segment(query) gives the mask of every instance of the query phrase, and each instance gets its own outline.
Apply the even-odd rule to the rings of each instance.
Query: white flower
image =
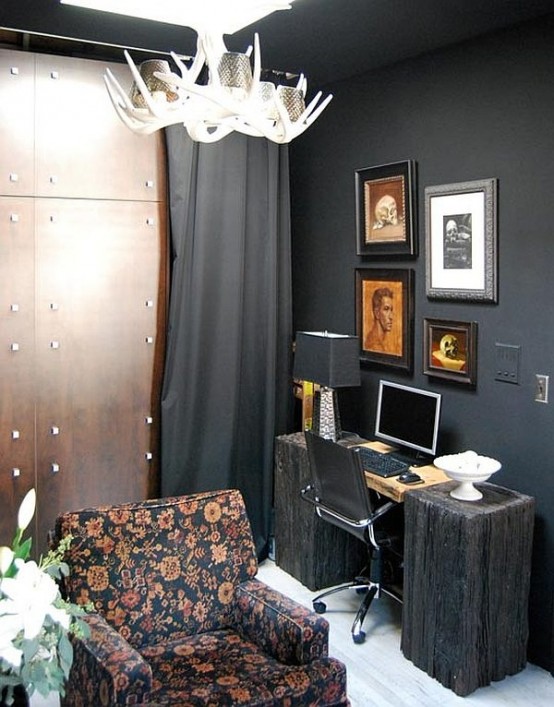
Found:
[[[17,574],[12,578],[4,578],[0,584],[0,590],[5,596],[4,613],[19,616],[23,621],[24,639],[34,639],[40,632],[47,615],[51,617],[53,621],[68,629],[70,622],[70,617],[66,612],[52,605],[60,594],[54,579],[41,570],[34,561],[23,562],[22,560],[16,560]]]
[[[7,572],[11,565],[13,561],[14,557],[14,552],[10,548],[6,546],[2,546],[0,549],[0,574],[3,575]]]
[[[18,513],[17,527],[22,531],[26,529],[30,523],[35,512],[36,498],[36,493],[33,487],[26,495],[21,503]]]
[[[13,642],[23,628],[23,623],[20,616],[4,613],[4,605],[8,603],[5,599],[0,602],[0,658],[8,663],[16,669],[20,667],[22,656],[22,651],[14,647]]]

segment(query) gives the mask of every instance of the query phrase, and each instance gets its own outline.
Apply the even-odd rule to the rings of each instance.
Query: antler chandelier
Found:
[[[279,85],[261,79],[261,54],[258,34],[254,34],[254,45],[244,53],[228,51],[223,38],[223,34],[231,34],[276,10],[289,9],[293,0],[61,0],[61,2],[191,27],[197,34],[197,53],[188,66],[183,58],[171,51],[171,57],[180,74],[172,73],[168,60],[147,60],[137,67],[126,50],[125,56],[133,78],[130,94],[123,88],[111,71],[107,68],[104,79],[113,105],[118,115],[127,127],[139,134],[149,134],[170,125],[182,123],[193,140],[201,142],[214,142],[235,131],[254,136],[264,137],[276,143],[288,143],[306,130],[320,115],[332,99],[332,94],[322,100],[321,90],[306,106],[307,80],[301,73],[295,86]]]

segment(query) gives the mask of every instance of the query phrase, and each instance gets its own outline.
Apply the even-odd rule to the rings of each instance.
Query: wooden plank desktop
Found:
[[[397,477],[393,477],[385,478],[369,472],[365,472],[367,486],[376,491],[399,503],[403,502],[406,492],[415,489],[424,489],[440,483],[448,482],[449,480],[445,473],[431,464],[419,467],[413,467],[413,471],[423,479],[423,483],[409,485],[400,483]],[[356,446],[366,446],[377,451],[384,453],[394,452],[394,448],[384,443],[377,441],[373,441],[358,445]]]

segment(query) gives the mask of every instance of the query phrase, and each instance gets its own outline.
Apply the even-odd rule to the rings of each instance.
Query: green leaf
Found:
[[[65,676],[68,677],[73,660],[73,648],[71,643],[66,634],[63,632],[58,643],[58,650],[61,667]]]
[[[32,640],[26,639],[22,642],[21,650],[23,651],[23,658],[25,663],[29,663],[35,655],[39,649],[40,644],[38,636]]]
[[[30,537],[23,542],[24,543],[19,544],[13,548],[14,552],[15,558],[20,559],[26,560],[29,556],[31,550],[32,542],[32,538]]]

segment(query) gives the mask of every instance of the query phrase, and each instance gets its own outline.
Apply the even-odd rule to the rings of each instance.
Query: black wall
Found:
[[[499,459],[504,467],[490,480],[536,497],[536,524],[530,609],[531,629],[529,659],[553,671],[554,525],[554,280],[552,273],[554,260],[554,16],[421,57],[328,87],[336,97],[317,123],[291,146],[293,221],[294,328],[355,333],[354,271],[357,266],[411,268],[416,272],[414,375],[403,375],[393,368],[363,367],[361,387],[342,397],[343,426],[371,437],[377,384],[381,377],[436,390],[443,394],[442,453],[472,449]],[[424,187],[492,177],[498,178],[498,261],[499,299],[497,304],[474,304],[428,300],[425,293],[425,238]],[[418,164],[417,190],[419,255],[415,260],[370,259],[356,256],[354,170],[409,159]],[[478,322],[478,379],[475,391],[422,375],[422,330],[424,317]],[[521,345],[520,384],[495,382],[495,342]],[[551,402],[547,405],[533,402],[535,372],[551,375]]]

